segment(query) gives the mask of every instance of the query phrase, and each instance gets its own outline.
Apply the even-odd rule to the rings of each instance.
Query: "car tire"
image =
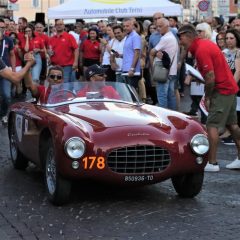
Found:
[[[10,154],[12,162],[12,163],[15,169],[21,170],[25,170],[26,169],[28,165],[28,161],[20,151],[17,145],[17,138],[14,121],[13,121],[9,124],[11,124],[9,128],[9,138],[10,144],[9,142],[10,148]]]
[[[179,176],[172,177],[172,182],[175,189],[179,196],[185,198],[192,198],[196,196],[201,190],[203,182],[204,176],[204,172],[200,172],[196,173],[191,173]]]
[[[55,205],[60,205],[64,204],[68,202],[71,190],[71,182],[67,180],[60,176],[57,169],[57,165],[55,157],[55,152],[53,143],[51,139],[49,139],[46,144],[44,162],[44,176],[45,184],[49,200]]]

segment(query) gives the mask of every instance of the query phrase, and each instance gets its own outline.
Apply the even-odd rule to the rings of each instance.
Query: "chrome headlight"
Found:
[[[195,153],[198,155],[203,155],[207,153],[209,149],[209,143],[208,139],[205,135],[201,134],[196,134],[198,135],[195,135],[192,139],[190,144],[193,151]]]
[[[72,137],[66,142],[64,148],[65,152],[70,158],[74,159],[78,159],[83,156],[83,155],[85,152],[85,143],[81,138],[77,137]]]

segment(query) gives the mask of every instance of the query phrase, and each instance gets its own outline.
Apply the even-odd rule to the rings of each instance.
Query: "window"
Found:
[[[32,6],[35,8],[39,8],[40,6],[40,1],[38,0],[32,0]]]
[[[63,4],[64,2],[64,0],[59,0],[59,4]]]

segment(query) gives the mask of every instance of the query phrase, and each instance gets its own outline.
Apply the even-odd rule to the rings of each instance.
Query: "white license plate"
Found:
[[[129,176],[125,176],[124,179],[125,182],[138,182],[149,181],[153,181],[154,177],[153,179],[153,175],[144,175],[146,176],[139,175],[141,176],[135,175],[127,175]]]

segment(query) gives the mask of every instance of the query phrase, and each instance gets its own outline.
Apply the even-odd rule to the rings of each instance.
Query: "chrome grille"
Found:
[[[167,167],[170,162],[170,156],[167,150],[160,147],[154,146],[143,146],[134,146],[117,149],[111,152],[108,156],[107,163],[110,169],[115,172],[122,173],[150,173],[159,172],[163,170]]]

